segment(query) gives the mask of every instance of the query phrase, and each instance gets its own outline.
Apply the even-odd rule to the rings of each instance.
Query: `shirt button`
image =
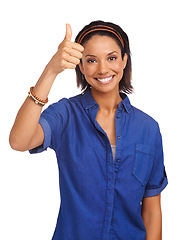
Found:
[[[118,139],[122,138],[120,137],[122,136],[117,136]]]
[[[120,159],[117,159],[118,164],[120,161]]]
[[[106,212],[108,215],[110,213],[110,209],[107,209]]]

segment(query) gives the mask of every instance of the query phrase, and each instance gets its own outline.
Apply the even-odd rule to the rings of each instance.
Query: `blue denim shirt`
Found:
[[[141,215],[142,201],[144,197],[150,197],[160,194],[167,184],[167,180],[164,167],[163,157],[162,141],[158,123],[149,116],[131,105],[127,95],[122,95],[123,100],[119,105],[115,117],[116,139],[116,154],[114,162],[111,147],[108,137],[96,120],[96,117],[99,107],[88,90],[85,93],[69,99],[63,99],[56,103],[51,105],[43,112],[39,121],[43,129],[45,137],[43,145],[30,151],[32,153],[40,152],[50,147],[56,152],[59,170],[59,175],[61,202],[56,228],[52,240],[144,240],[146,236],[146,232]]]

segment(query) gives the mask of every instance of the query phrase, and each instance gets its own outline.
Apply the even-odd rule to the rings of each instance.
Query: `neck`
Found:
[[[94,91],[96,90],[92,88],[91,90],[91,94],[94,99],[97,103],[98,104],[101,111],[110,112],[108,113],[113,112],[117,110],[119,104],[122,100],[119,93],[119,90],[113,92],[101,93],[103,92]]]

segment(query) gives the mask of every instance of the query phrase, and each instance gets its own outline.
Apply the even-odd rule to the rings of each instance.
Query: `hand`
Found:
[[[58,74],[64,70],[67,69],[75,69],[78,64],[80,63],[80,59],[82,58],[82,52],[84,51],[84,47],[81,45],[77,43],[73,42],[71,42],[72,32],[71,26],[68,24],[66,24],[66,32],[64,40],[59,45],[57,53],[54,55],[48,65],[48,69],[49,67],[51,69],[53,73]]]

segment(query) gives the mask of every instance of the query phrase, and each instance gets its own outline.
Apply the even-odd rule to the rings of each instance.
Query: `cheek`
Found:
[[[93,65],[95,64],[86,64],[82,65],[84,66],[84,75],[86,75],[90,76],[95,73],[96,69],[97,68]]]
[[[120,62],[116,62],[113,67],[114,71],[115,71],[120,74],[122,74],[124,69],[124,67],[123,63],[119,61]]]

